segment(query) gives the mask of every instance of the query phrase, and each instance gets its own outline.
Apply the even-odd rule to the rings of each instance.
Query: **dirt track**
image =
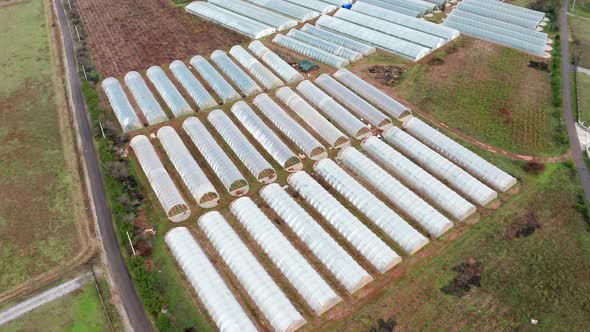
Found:
[[[149,66],[169,63],[176,59],[183,59],[197,54],[208,55],[216,49],[222,49],[246,41],[246,37],[215,24],[198,19],[181,8],[174,7],[172,0],[135,1],[137,2],[109,0],[72,0],[73,6],[77,8],[87,32],[89,45],[98,70],[103,76],[121,76],[132,70],[146,70]]]

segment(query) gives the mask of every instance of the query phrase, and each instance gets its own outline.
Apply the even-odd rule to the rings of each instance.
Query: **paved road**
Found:
[[[572,67],[570,63],[569,40],[569,33],[567,23],[567,17],[568,1],[564,0],[562,3],[561,13],[559,18],[562,62],[563,95],[564,117],[572,150],[572,155],[580,177],[581,182],[585,195],[588,204],[590,204],[590,174],[583,159],[583,155],[576,131],[575,123],[576,121],[572,105],[571,75]]]
[[[42,293],[15,305],[4,311],[0,312],[0,326],[18,318],[43,305],[66,295],[78,289],[88,281],[91,274],[87,272],[87,274],[65,282]]]
[[[82,153],[81,157],[87,176],[87,185],[90,189],[91,201],[99,229],[100,236],[102,240],[108,268],[111,274],[115,289],[118,293],[132,328],[136,331],[153,331],[150,321],[137,294],[121,253],[113,225],[110,208],[108,204],[97,155],[93,140],[93,136],[88,119],[80,84],[72,39],[67,23],[66,15],[61,0],[54,0],[59,24],[63,40],[65,55],[65,63],[71,106],[75,114],[77,128],[81,139]]]

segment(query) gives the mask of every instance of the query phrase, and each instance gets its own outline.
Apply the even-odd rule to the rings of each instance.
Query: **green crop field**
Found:
[[[78,239],[77,222],[86,222],[82,213],[81,191],[73,147],[72,132],[60,111],[65,113],[64,104],[60,105],[64,91],[56,85],[56,71],[50,45],[49,23],[47,19],[44,2],[40,0],[30,0],[0,7],[0,39],[2,78],[0,85],[0,181],[0,294],[26,281],[72,260],[82,249]]]
[[[109,330],[108,322],[95,287],[94,283],[90,282],[78,290],[61,298],[40,307],[12,322],[0,327],[0,331],[6,332],[43,331],[58,331],[89,332],[93,331],[100,332]]]

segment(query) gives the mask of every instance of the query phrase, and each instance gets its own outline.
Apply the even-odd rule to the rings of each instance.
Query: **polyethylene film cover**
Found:
[[[124,132],[126,132],[137,129],[142,128],[142,125],[134,111],[125,93],[117,79],[110,77],[102,81],[101,85],[118,120]]]

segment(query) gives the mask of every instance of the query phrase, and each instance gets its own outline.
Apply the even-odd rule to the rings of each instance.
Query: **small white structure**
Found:
[[[353,147],[349,147],[341,151],[339,158],[359,177],[366,181],[380,192],[392,203],[424,228],[430,234],[435,237],[440,236],[453,227],[453,223],[421,198],[406,187],[371,160]]]
[[[453,140],[428,125],[416,117],[413,117],[404,123],[404,127],[408,132],[433,149],[446,157],[469,172],[476,176],[495,189],[504,192],[517,183],[516,179]]]
[[[363,56],[367,56],[373,53],[375,53],[376,49],[375,47],[362,43],[348,37],[335,33],[325,30],[310,24],[306,23],[301,29],[301,31],[317,37],[338,45],[343,46],[355,51],[360,52]]]
[[[256,78],[267,89],[273,89],[284,85],[282,81],[273,73],[249,53],[245,49],[239,45],[236,45],[231,48],[229,52],[231,56],[237,60],[242,66],[248,70],[250,74]]]
[[[348,292],[354,293],[374,279],[327,233],[317,223],[280,185],[273,183],[263,188],[259,193],[262,198],[282,219],[308,248],[322,263]]]
[[[154,148],[148,138],[143,135],[139,135],[130,140],[130,144],[155,194],[167,215],[168,219],[174,222],[180,222],[185,220],[190,216],[191,212],[187,204],[183,198],[166,170],[160,160]]]
[[[169,66],[169,68],[175,77],[201,110],[204,110],[218,105],[218,104],[213,97],[197,79],[185,64],[179,60],[174,60]]]
[[[234,196],[240,196],[245,194],[249,191],[249,186],[247,181],[223,150],[214,139],[200,120],[195,117],[190,117],[183,122],[183,128],[206,161],[229,193]]]
[[[269,322],[275,331],[295,331],[306,323],[304,319],[273,280],[244,243],[219,212],[213,211],[203,215],[198,219],[197,223],[223,260],[239,281],[241,285]]]
[[[253,103],[261,112],[268,119],[286,136],[306,154],[310,159],[317,160],[327,157],[327,152],[321,143],[316,139],[305,129],[289,116],[283,109],[266,94],[259,94],[253,101]]]
[[[223,111],[218,109],[210,112],[207,118],[208,120],[240,160],[257,180],[262,183],[270,183],[276,180],[277,175],[274,169],[240,131],[240,130]]]
[[[186,227],[179,227],[169,230],[165,237],[165,241],[175,259],[194,289],[200,300],[216,325],[222,331],[233,331],[256,332],[256,328],[229,288],[219,274],[204,252],[190,233]]]
[[[390,248],[376,235],[309,175],[305,171],[300,171],[289,175],[288,180],[289,185],[302,196],[305,201],[309,204],[342,236],[368,261],[381,273],[384,273],[402,261],[401,257]]]
[[[349,60],[308,44],[284,35],[278,34],[273,38],[272,42],[277,44],[308,57],[329,65],[334,67],[339,68],[346,66],[350,64]]]
[[[256,205],[249,197],[243,197],[233,201],[230,206],[230,210],[239,222],[254,239],[274,264],[294,287],[312,309],[316,315],[321,315],[342,300],[330,287],[320,275],[295,248],[270,220]]]
[[[102,81],[101,85],[118,120],[122,128],[123,132],[126,132],[142,128],[143,127],[120,84],[116,78],[110,77]]]
[[[259,41],[254,41],[249,44],[248,48],[259,58],[267,65],[275,71],[285,81],[290,84],[295,83],[304,79],[303,75],[298,72],[285,61]]]
[[[250,107],[248,104],[243,101],[239,101],[232,106],[231,111],[238,120],[248,131],[263,147],[279,165],[289,172],[293,172],[303,168],[300,158],[275,134]]]
[[[238,88],[244,96],[249,96],[261,93],[263,91],[258,84],[236,64],[229,58],[226,53],[220,50],[216,50],[211,54],[210,58],[217,66]]]
[[[174,115],[177,117],[193,113],[192,109],[178,90],[159,66],[152,66],[147,70],[146,74],[148,78],[154,85],[156,89]]]
[[[333,161],[329,159],[324,159],[314,164],[314,169],[322,178],[326,182],[372,222],[376,226],[399,245],[406,253],[411,254],[415,253],[427,244],[429,240],[405,221],[396,213],[340,167]]]
[[[219,195],[215,188],[191,154],[176,131],[171,126],[165,126],[158,129],[157,136],[163,148],[186,186],[199,206],[203,208],[211,208],[217,206],[219,201]]]
[[[240,94],[236,91],[210,63],[202,56],[194,56],[190,61],[191,64],[200,75],[221,99],[224,104],[241,98]]]
[[[282,87],[275,92],[276,96],[296,114],[325,141],[333,148],[339,148],[350,145],[350,139],[344,134],[310,105],[301,97],[294,92],[290,87]]]
[[[124,80],[139,108],[150,125],[152,125],[169,120],[167,116],[153,94],[146,84],[142,76],[137,71],[132,71],[125,74]]]

